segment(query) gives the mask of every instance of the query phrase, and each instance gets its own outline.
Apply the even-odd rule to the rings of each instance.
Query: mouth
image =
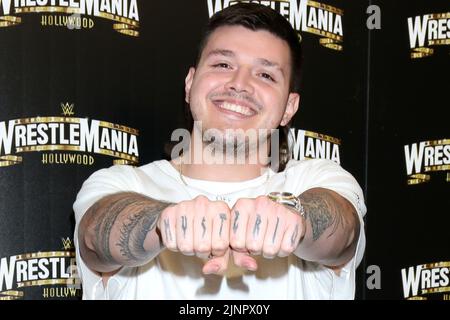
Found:
[[[214,99],[213,104],[220,109],[220,111],[231,114],[236,115],[240,117],[250,117],[255,115],[258,113],[254,108],[250,106],[246,103],[240,101],[220,100],[215,100]]]

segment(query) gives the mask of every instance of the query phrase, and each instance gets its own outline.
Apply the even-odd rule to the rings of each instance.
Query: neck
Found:
[[[182,168],[182,174],[188,177],[197,179],[214,181],[233,182],[243,181],[253,179],[263,174],[267,167],[256,165],[231,165],[221,164],[223,165],[215,164],[181,164]]]
[[[261,152],[266,156],[261,156],[257,149],[245,157],[245,161],[238,162],[237,159],[233,159],[233,164],[227,164],[225,155],[219,158],[216,153],[208,151],[202,143],[202,148],[195,148],[196,144],[191,144],[188,151],[184,152],[182,157],[170,161],[183,175],[191,178],[212,181],[235,182],[248,180],[256,178],[264,174],[268,167],[267,146],[261,146],[265,152]]]

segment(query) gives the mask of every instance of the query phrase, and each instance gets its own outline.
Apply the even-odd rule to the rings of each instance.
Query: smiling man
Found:
[[[296,33],[285,19],[270,8],[254,4],[236,4],[211,17],[199,51],[197,65],[189,70],[185,84],[186,100],[196,124],[191,131],[192,141],[183,152],[174,156],[172,161],[160,160],[140,167],[116,166],[95,172],[83,185],[74,204],[76,223],[77,262],[83,285],[83,298],[88,299],[353,299],[355,270],[362,257],[365,241],[362,217],[365,213],[362,191],[353,177],[338,165],[328,160],[289,161],[289,147],[285,133],[298,108],[301,47]],[[217,161],[217,153],[225,151],[230,155],[243,156],[245,161]],[[200,162],[193,159],[199,152],[202,156]],[[249,161],[257,153],[257,161]]]

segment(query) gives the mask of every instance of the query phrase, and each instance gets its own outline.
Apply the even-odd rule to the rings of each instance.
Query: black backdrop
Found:
[[[404,299],[401,269],[432,263],[443,262],[443,283],[439,286],[445,293],[445,272],[450,256],[448,234],[448,167],[432,173],[430,181],[415,185],[407,185],[404,146],[427,141],[450,138],[448,128],[449,44],[437,46],[433,55],[419,59],[411,59],[407,18],[434,13],[448,13],[450,8],[444,1],[341,1],[323,0],[323,3],[343,10],[343,51],[333,50],[319,44],[319,36],[307,31],[302,33],[304,52],[303,86],[300,109],[294,123],[295,128],[340,138],[340,164],[357,178],[364,190],[368,212],[366,219],[367,246],[366,255],[359,269],[357,299]],[[95,24],[93,28],[69,30],[66,26],[42,26],[42,16],[67,16],[71,14],[33,13],[15,14],[23,19],[19,25],[0,27],[0,120],[8,131],[10,120],[42,117],[87,118],[138,129],[139,165],[164,157],[164,144],[174,129],[183,126],[183,87],[185,74],[194,61],[202,27],[208,19],[208,4],[208,0],[184,1],[137,1],[139,17],[139,37],[114,32],[111,20],[88,16]],[[74,281],[67,269],[73,257],[72,237],[74,224],[72,204],[83,181],[95,170],[112,165],[115,158],[86,151],[52,150],[18,153],[12,149],[11,155],[21,156],[23,160],[10,166],[6,157],[1,159],[0,178],[0,299],[77,299],[81,294],[80,290],[68,290]],[[43,163],[44,153],[48,157],[59,155],[80,154],[94,159],[92,164],[68,163]],[[367,30],[366,7],[377,4],[381,9],[381,30]],[[73,115],[63,114],[61,104],[73,104]],[[423,295],[416,294],[431,299],[446,299],[443,293]],[[374,265],[381,269],[374,279],[367,270]],[[52,272],[39,275],[39,261]],[[4,135],[0,155],[5,157],[5,129],[0,134]],[[60,257],[59,265],[50,263],[50,257]],[[62,260],[67,272],[59,270]],[[4,14],[0,4],[0,17]],[[378,285],[368,286],[367,281]]]

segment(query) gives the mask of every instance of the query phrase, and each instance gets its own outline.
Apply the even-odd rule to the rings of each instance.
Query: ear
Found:
[[[286,107],[285,112],[282,118],[280,125],[284,126],[290,122],[290,121],[297,111],[299,106],[300,99],[300,95],[297,93],[290,93],[288,97],[288,101]]]
[[[188,103],[190,103],[190,92],[194,76],[195,72],[195,68],[193,67],[191,67],[185,79],[185,101]]]

